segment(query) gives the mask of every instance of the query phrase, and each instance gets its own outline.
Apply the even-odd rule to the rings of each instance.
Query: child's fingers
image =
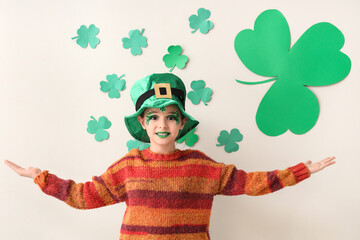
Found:
[[[23,168],[16,164],[10,161],[6,160],[5,159],[5,164],[11,168],[13,170],[19,174],[20,174],[23,169]]]

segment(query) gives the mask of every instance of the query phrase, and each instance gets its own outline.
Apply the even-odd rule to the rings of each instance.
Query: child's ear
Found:
[[[182,130],[184,127],[187,121],[187,119],[185,116],[181,121],[181,125],[180,129]]]
[[[140,116],[138,116],[137,119],[140,123],[143,129],[145,129],[145,127],[144,118]]]

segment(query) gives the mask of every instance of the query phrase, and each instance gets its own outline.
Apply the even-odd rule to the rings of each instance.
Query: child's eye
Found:
[[[146,116],[146,122],[148,125],[150,121],[153,120],[153,121],[158,119],[158,116],[156,115],[148,115],[150,116]]]
[[[177,124],[180,122],[178,117],[175,115],[170,115],[166,117],[168,118],[167,119],[170,121],[176,121]]]

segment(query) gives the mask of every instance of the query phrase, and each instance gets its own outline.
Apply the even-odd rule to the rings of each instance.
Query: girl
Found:
[[[247,173],[241,170],[237,170],[235,166],[216,162],[202,152],[195,150],[176,150],[175,141],[183,136],[197,126],[199,122],[185,112],[186,89],[181,79],[170,73],[150,75],[136,82],[131,89],[131,96],[137,111],[132,115],[125,117],[125,123],[130,133],[134,138],[144,142],[150,142],[150,148],[143,150],[133,149],[129,153],[109,167],[106,172],[99,176],[93,177],[91,182],[77,183],[71,180],[64,180],[48,172],[32,167],[25,169],[9,161],[5,161],[7,165],[21,176],[33,178],[35,183],[39,185],[42,191],[63,201],[73,207],[81,209],[92,209],[125,201],[127,206],[122,225],[120,239],[210,239],[209,232],[209,223],[213,197],[218,194],[225,195],[236,195],[245,194],[255,196],[271,193],[288,186],[296,184],[328,166],[334,164],[334,157],[329,157],[314,164],[310,161],[293,166],[286,169],[267,172],[251,172]]]

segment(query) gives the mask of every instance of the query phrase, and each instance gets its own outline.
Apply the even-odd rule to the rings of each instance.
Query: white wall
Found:
[[[188,101],[187,110],[202,123],[197,130],[200,140],[195,146],[217,160],[248,171],[281,169],[309,159],[316,161],[330,155],[337,156],[337,164],[298,185],[267,196],[259,197],[238,196],[234,197],[216,197],[213,208],[210,231],[212,239],[286,240],[291,239],[360,239],[359,205],[360,201],[359,181],[360,83],[359,79],[360,5],[359,0],[303,0],[173,1],[167,0],[107,1],[79,0],[75,1],[15,0],[10,1],[0,0],[0,160],[10,159],[24,166],[36,166],[42,169],[47,169],[63,178],[86,182],[94,175],[100,174],[111,164],[127,152],[126,143],[130,138],[122,118],[134,111],[129,92],[134,81],[151,73],[168,71],[161,59],[170,45],[180,44],[190,60],[185,70],[174,69],[174,73],[181,77],[189,88],[192,80],[203,79],[214,92],[212,100],[208,105],[193,105]],[[269,137],[260,132],[255,123],[255,116],[258,105],[271,83],[254,86],[239,85],[234,79],[257,81],[263,78],[252,73],[239,60],[234,50],[233,41],[239,31],[252,27],[257,16],[266,9],[279,9],[289,22],[293,45],[306,29],[318,22],[327,21],[337,26],[345,34],[346,43],[342,50],[352,59],[352,70],[345,80],[330,86],[311,88],[320,101],[320,116],[314,128],[304,135],[284,134],[278,137]],[[33,239],[41,240],[118,239],[125,204],[89,211],[76,210],[42,193],[30,179],[19,178],[1,162],[0,167],[0,238],[8,240]],[[120,99],[110,99],[99,90],[99,82],[111,73],[126,74],[127,86]],[[82,49],[71,39],[82,24],[89,25],[93,23],[100,28],[99,38],[101,42],[96,49]],[[109,141],[97,143],[85,130],[91,115],[108,117],[112,123]],[[211,9],[214,28],[206,35],[198,33],[192,34],[187,19],[201,7]],[[128,50],[123,49],[121,39],[128,36],[129,30],[145,28],[144,34],[148,39],[148,45],[141,56],[132,56]],[[244,136],[238,152],[229,154],[216,145],[219,131],[239,128]]]

